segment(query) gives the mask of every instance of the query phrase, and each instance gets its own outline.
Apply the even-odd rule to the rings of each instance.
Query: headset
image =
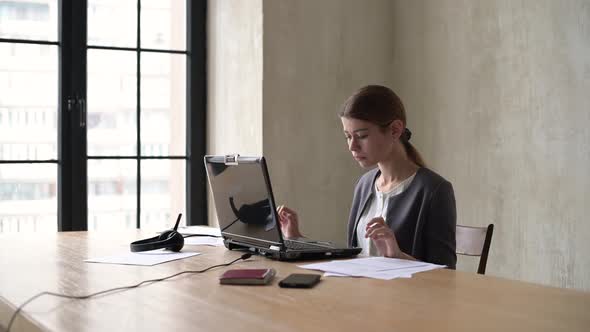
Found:
[[[148,251],[158,249],[167,249],[175,252],[179,252],[183,248],[184,244],[184,237],[177,230],[180,221],[182,216],[182,212],[178,216],[176,223],[173,229],[165,231],[158,236],[146,239],[133,242],[130,244],[130,248],[131,252],[137,252]]]

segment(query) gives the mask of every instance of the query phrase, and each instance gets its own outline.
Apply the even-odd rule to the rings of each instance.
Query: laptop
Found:
[[[264,157],[250,157],[235,155],[204,156],[207,175],[212,194],[221,232],[226,248],[233,250],[247,250],[256,254],[279,260],[292,260],[338,258],[355,256],[361,252],[361,248],[350,248],[346,246],[337,246],[330,242],[307,239],[292,240],[284,239],[281,230],[266,162]]]

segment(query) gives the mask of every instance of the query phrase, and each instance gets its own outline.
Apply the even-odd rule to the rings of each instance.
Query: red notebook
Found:
[[[271,281],[275,274],[275,270],[271,268],[266,269],[233,269],[225,271],[220,277],[220,284],[256,285],[262,285],[267,284]]]

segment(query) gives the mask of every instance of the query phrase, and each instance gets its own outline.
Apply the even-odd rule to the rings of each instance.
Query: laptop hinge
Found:
[[[224,161],[225,165],[238,165],[238,160],[239,154],[235,154],[231,155],[225,155],[224,157]]]

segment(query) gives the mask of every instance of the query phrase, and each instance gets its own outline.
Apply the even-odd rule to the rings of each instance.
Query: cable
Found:
[[[217,267],[228,266],[240,260],[246,260],[253,255],[247,252],[240,257],[230,262],[211,266],[202,270],[187,270],[166,277],[160,278],[141,281],[141,282],[134,285],[118,287],[109,289],[86,295],[79,296],[63,294],[45,291],[37,294],[27,300],[17,308],[11,317],[7,327],[6,332],[9,332],[16,317],[23,307],[37,298],[46,295],[50,295],[63,298],[84,300],[98,295],[120,290],[136,288],[146,283],[153,283],[166,280],[186,273],[196,274],[205,272]]]

